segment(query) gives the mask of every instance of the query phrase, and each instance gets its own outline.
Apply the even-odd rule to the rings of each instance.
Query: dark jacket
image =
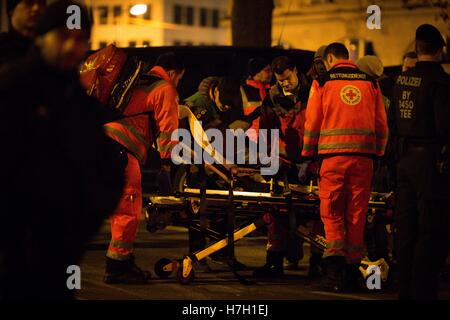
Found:
[[[7,63],[21,58],[25,57],[28,51],[31,41],[31,39],[23,36],[11,28],[11,31],[4,33],[0,33],[0,68]]]
[[[224,112],[221,112],[216,105],[216,103],[211,98],[210,93],[218,84],[220,78],[212,76],[204,79],[200,84],[197,92],[183,101],[192,111],[197,118],[202,121],[202,125],[205,130],[209,128],[217,128],[224,131],[233,121],[244,119],[242,105],[236,107]]]
[[[299,84],[298,88],[294,94],[290,95],[285,95],[281,86],[277,83],[272,86],[268,94],[263,101],[261,110],[260,127],[262,129],[272,129],[281,128],[280,117],[283,118],[288,113],[293,111],[297,112],[306,108],[306,104],[308,100],[309,91],[311,86],[306,77],[299,72],[298,74]]]
[[[2,138],[1,181],[6,190],[1,193],[0,230],[0,298],[66,299],[73,297],[73,292],[67,289],[67,266],[78,265],[86,243],[98,230],[104,218],[111,214],[117,205],[122,189],[124,164],[111,141],[104,133],[102,125],[110,116],[96,101],[86,95],[79,83],[77,74],[64,74],[45,64],[38,54],[34,53],[25,59],[9,65],[0,71],[0,113],[3,123],[0,129]]]
[[[398,77],[394,88],[392,109],[390,113],[390,120],[391,132],[393,136],[397,136],[411,140],[422,140],[430,142],[437,142],[450,143],[450,75],[447,74],[439,63],[419,61],[415,67],[404,72]]]
[[[203,80],[200,84],[197,92],[184,100],[185,105],[189,107],[198,120],[201,120],[204,128],[215,127],[219,126],[222,122],[220,112],[217,107],[215,103],[210,97],[210,93],[217,85],[220,77],[208,77]]]

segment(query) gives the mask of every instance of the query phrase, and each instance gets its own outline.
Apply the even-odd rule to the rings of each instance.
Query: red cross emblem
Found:
[[[353,100],[356,95],[352,90],[350,90],[346,93],[347,97],[349,97],[350,100]]]
[[[352,85],[348,85],[346,86],[345,86],[341,89],[340,94],[341,99],[345,104],[350,105],[355,105],[359,103],[361,99],[361,93],[358,87]]]

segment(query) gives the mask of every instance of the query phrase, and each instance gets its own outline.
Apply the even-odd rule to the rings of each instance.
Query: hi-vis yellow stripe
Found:
[[[375,150],[375,145],[374,143],[366,142],[335,142],[333,143],[319,144],[318,149],[320,151],[325,150],[340,149],[338,150],[352,149],[373,150]]]
[[[321,130],[320,135],[321,136],[326,136],[345,135],[355,135],[374,136],[375,132],[369,129],[349,128],[342,128],[340,129],[333,129]]]
[[[303,146],[303,150],[306,151],[310,151],[315,149],[316,145],[314,144],[315,145],[311,144],[306,144],[306,142]]]
[[[112,248],[125,249],[133,249],[133,243],[121,241],[119,240],[112,240],[110,241],[110,245]]]
[[[105,129],[105,130],[111,134],[111,135],[116,137],[125,144],[125,147],[140,161],[138,162],[142,162],[146,159],[144,159],[145,155],[142,153],[145,153],[145,150],[140,150],[142,149],[138,146],[125,135],[120,131],[113,127],[107,126],[106,124]]]
[[[319,137],[320,133],[316,131],[305,130],[304,132],[304,136],[315,138],[315,137]]]
[[[120,121],[116,121],[126,127],[130,132],[132,132],[135,137],[148,149],[150,146],[148,141],[136,130],[134,126],[130,125],[125,121],[127,120],[118,120]]]
[[[159,138],[162,139],[170,139],[172,134],[172,131],[163,131],[165,132],[160,132],[159,134]]]
[[[164,144],[158,144],[158,151],[163,152],[171,152],[171,151],[174,146],[174,144],[162,145]]]

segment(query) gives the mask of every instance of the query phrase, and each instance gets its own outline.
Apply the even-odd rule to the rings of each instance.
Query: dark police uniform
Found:
[[[395,222],[396,226],[396,249],[398,264],[399,299],[437,299],[439,279],[439,269],[448,254],[450,222],[450,176],[437,167],[446,159],[441,153],[445,145],[449,145],[450,139],[450,77],[437,62],[419,61],[415,67],[401,74],[397,79],[393,95],[393,109],[395,113],[391,133],[395,135],[397,140],[397,185]]]

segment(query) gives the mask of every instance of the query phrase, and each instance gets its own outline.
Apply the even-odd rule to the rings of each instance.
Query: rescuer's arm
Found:
[[[307,106],[306,111],[305,131],[304,132],[303,145],[302,156],[306,157],[310,157],[314,156],[318,142],[323,118],[322,97],[322,90],[319,85],[317,81],[313,81],[310,92]]]
[[[178,112],[177,91],[169,84],[165,84],[155,90],[154,94],[151,95],[152,103],[154,107],[154,113],[157,129],[159,129],[158,144],[158,148],[163,165],[165,168],[170,167],[171,151],[178,141],[172,141],[171,136],[174,131],[178,129]]]

